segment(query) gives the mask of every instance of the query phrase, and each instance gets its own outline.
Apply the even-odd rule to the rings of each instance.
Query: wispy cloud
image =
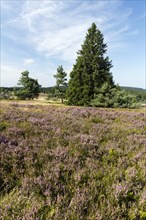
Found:
[[[11,86],[15,86],[16,84],[14,85],[14,82],[17,83],[19,78],[20,78],[20,72],[22,72],[22,70],[18,68],[13,66],[14,65],[8,64],[10,65],[6,64],[1,64],[1,76],[0,74],[1,78],[0,76],[1,79],[0,86],[9,86],[7,87]]]
[[[35,60],[30,58],[29,59],[27,58],[22,61],[24,61],[24,65],[30,65],[35,63]]]
[[[21,73],[26,70],[28,70],[30,73],[30,77],[31,77],[38,80],[41,85],[48,86],[48,82],[52,87],[55,83],[55,80],[53,76],[53,75],[55,72],[56,71],[54,66],[48,63],[49,69],[50,70],[45,69],[43,65],[44,64],[39,63],[38,65],[35,63],[34,62],[33,69],[30,64],[29,64],[22,63],[21,68],[20,66],[18,67],[16,62],[10,63],[12,62],[6,62],[4,63],[6,64],[2,63],[0,69],[1,69],[0,80],[0,86],[4,86],[8,87],[12,86],[16,86],[21,76]],[[29,69],[28,66],[28,64],[29,65]]]
[[[125,1],[121,0],[108,0],[100,1],[96,0],[92,1],[83,1],[73,0],[67,1],[63,0],[58,1],[52,0],[25,0],[21,1],[15,0],[11,1],[9,0],[1,1],[2,9],[2,18],[1,23],[2,27],[1,31],[3,39],[7,39],[10,43],[10,47],[7,47],[7,56],[3,55],[6,54],[6,50],[2,50],[2,57],[7,57],[8,61],[10,56],[9,54],[10,48],[13,50],[13,54],[10,59],[12,61],[13,59],[14,65],[8,65],[3,65],[3,77],[6,81],[6,76],[10,78],[11,76],[9,72],[12,66],[12,69],[21,71],[27,67],[35,73],[42,80],[47,81],[47,77],[50,77],[52,83],[53,81],[54,83],[52,75],[56,72],[57,65],[63,64],[66,70],[70,71],[76,59],[76,52],[80,49],[85,37],[88,28],[91,26],[92,22],[96,23],[98,28],[103,32],[108,48],[108,52],[117,52],[125,50],[125,52],[132,42],[126,39],[139,34],[139,26],[136,27],[130,23],[132,15],[134,20],[139,18],[140,14],[136,17],[133,16],[134,11],[130,4],[123,6]],[[20,66],[22,66],[22,70],[20,70]],[[36,73],[40,70],[40,74]],[[48,71],[51,74],[48,76]],[[16,69],[13,68],[15,64]],[[17,71],[15,71],[15,77]]]
[[[120,3],[119,1],[86,1],[82,2],[70,1],[32,1],[26,0],[22,5],[19,13],[16,18],[7,23],[13,30],[13,34],[12,38],[21,41],[21,36],[18,35],[18,30],[24,31],[25,35],[25,43],[29,43],[32,47],[43,55],[49,57],[55,56],[62,60],[67,61],[71,63],[75,60],[76,53],[84,39],[87,30],[92,22],[96,22],[98,27],[104,30],[106,40],[109,42],[112,42],[113,48],[118,47],[122,44],[123,45],[122,39],[122,35],[130,30],[128,25],[123,28],[121,28],[120,22],[122,22],[128,18],[132,12],[130,9],[125,13],[123,19],[117,22],[119,15],[118,10]],[[110,32],[109,29],[109,23],[110,25]]]
[[[10,2],[6,1],[2,1],[0,2],[1,4],[0,3],[1,11],[10,11],[12,7],[11,8]]]

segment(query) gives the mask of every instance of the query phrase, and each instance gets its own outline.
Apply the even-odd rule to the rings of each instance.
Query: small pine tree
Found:
[[[57,72],[56,75],[53,76],[56,78],[56,87],[59,92],[60,95],[59,95],[61,99],[62,104],[63,102],[63,100],[65,96],[65,86],[67,85],[66,80],[67,82],[67,74],[64,70],[62,66],[62,65],[57,68]]]
[[[111,85],[106,82],[106,83],[103,84],[101,88],[98,89],[98,93],[92,101],[91,99],[91,106],[100,107],[111,107],[126,108],[130,108],[139,107],[136,104],[136,96],[135,96],[132,94],[125,93],[127,92],[125,91],[120,89],[120,87],[118,85],[113,87]]]
[[[15,92],[17,93],[15,95],[20,99],[31,99],[38,98],[40,90],[40,86],[41,87],[38,82],[38,81],[34,79],[29,77],[29,73],[27,70],[21,73],[21,75],[22,75],[17,85],[21,86],[23,87],[19,90]]]
[[[108,82],[112,87],[114,84],[110,70],[111,66],[112,68],[112,64],[108,57],[104,57],[107,50],[107,46],[104,42],[103,34],[97,28],[95,23],[94,22],[90,28],[89,28],[84,42],[82,46],[81,45],[81,50],[77,53],[78,55],[76,62],[70,75],[70,78],[67,95],[68,93],[68,102],[69,104],[80,105],[89,105],[91,100],[94,98],[97,93],[97,89],[101,87],[103,83]]]

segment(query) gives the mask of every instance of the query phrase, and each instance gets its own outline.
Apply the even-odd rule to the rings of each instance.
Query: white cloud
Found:
[[[18,68],[16,63],[5,63],[7,64],[2,64],[0,68],[0,86],[10,87],[17,86],[18,80],[20,79],[21,75],[21,73],[27,69],[25,65],[22,65],[22,68],[19,67]],[[37,65],[32,69],[30,66],[29,71],[29,76],[35,79],[38,79],[39,84],[47,87],[48,85],[52,86],[55,84],[55,80],[53,76],[55,69],[54,67],[48,64],[49,68],[49,71],[45,69],[43,69],[43,63],[41,66],[40,63],[38,67]],[[49,74],[50,73],[52,74]]]
[[[3,16],[6,11],[8,16],[2,21],[2,35],[11,39],[19,48],[17,49],[25,51],[27,47],[30,52],[26,53],[22,59],[22,56],[17,63],[17,58],[16,56],[15,66],[19,67],[19,61],[24,69],[29,65],[30,72],[34,72],[36,75],[39,71],[41,73],[37,75],[39,80],[43,82],[47,82],[48,77],[54,82],[52,77],[53,76],[48,76],[44,66],[39,63],[35,60],[42,59],[46,61],[47,58],[49,62],[48,67],[50,73],[55,73],[58,64],[66,63],[67,69],[71,71],[72,65],[75,61],[76,53],[80,48],[86,33],[92,22],[95,22],[100,30],[104,33],[105,41],[108,45],[110,51],[115,50],[119,50],[119,48],[127,48],[129,42],[126,42],[126,37],[130,35],[135,35],[138,33],[138,29],[132,29],[129,23],[129,18],[134,11],[130,8],[122,8],[122,1],[117,0],[109,1],[57,1],[45,0],[37,1],[29,0],[23,1],[13,0],[12,2],[6,1],[7,3],[3,5]],[[18,68],[14,69],[14,65],[3,65],[2,80],[11,84],[11,80],[17,82],[22,71]],[[32,55],[36,54],[39,58]],[[17,77],[17,72],[19,73],[19,77]],[[49,64],[52,68],[49,69]],[[17,11],[15,8],[17,4]],[[36,58],[34,60],[30,57]],[[39,64],[41,68],[38,68]]]
[[[56,56],[63,60],[68,60],[66,61],[72,62],[75,56],[76,52],[80,47],[80,45],[84,38],[84,36],[88,27],[89,27],[89,24],[85,23],[87,24],[77,24],[71,27],[62,28],[62,29],[54,31],[53,33],[44,33],[42,37],[38,36],[33,38],[33,42],[39,52],[43,53],[47,55],[47,57],[52,56]]]
[[[116,19],[119,15],[118,9],[121,4],[119,1],[95,1],[91,2],[87,1],[81,2],[72,1],[68,2],[64,1],[31,1],[27,0],[23,5],[18,16],[8,24],[14,28],[12,29],[17,31],[12,35],[13,40],[21,41],[24,43],[28,44],[41,54],[48,57],[52,57],[54,56],[61,60],[73,63],[76,55],[76,53],[84,39],[87,30],[92,22],[96,22],[99,27],[104,30],[106,40],[110,43],[110,41],[113,45],[115,41],[114,47],[118,47],[121,43],[123,34],[129,31],[128,25],[121,29],[121,23],[129,17],[132,12],[129,8],[120,19]],[[18,34],[19,30],[21,31],[23,30],[25,35],[26,35],[24,39],[21,39]],[[109,24],[111,32],[109,31]],[[117,20],[121,20],[118,23]],[[120,41],[117,43],[118,39]]]
[[[1,86],[7,86],[5,87],[9,86],[8,87],[16,85],[20,77],[20,72],[22,72],[22,70],[10,64],[11,65],[1,64],[1,68],[0,81]]]
[[[108,42],[112,43],[113,42],[117,43],[117,41],[123,37],[123,33],[124,35],[129,29],[128,25],[125,25],[125,26],[117,30],[113,30],[109,32],[107,36],[105,37],[105,41]]]
[[[1,0],[0,4],[1,3],[0,5],[1,11],[10,11],[11,9],[11,5],[9,1],[5,1]]]
[[[35,63],[35,60],[30,58],[30,59],[27,58],[22,61],[24,61],[24,65],[30,65]]]

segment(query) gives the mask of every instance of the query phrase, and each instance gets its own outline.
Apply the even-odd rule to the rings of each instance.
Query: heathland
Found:
[[[38,100],[37,102],[21,101],[14,102],[10,101],[1,101],[0,128],[1,133],[0,138],[0,219],[9,220],[27,219],[32,220],[102,220],[133,220],[146,218],[145,205],[146,198],[145,163],[146,129],[146,113],[144,108],[138,109],[111,109],[87,107],[80,107],[57,105],[42,104]]]

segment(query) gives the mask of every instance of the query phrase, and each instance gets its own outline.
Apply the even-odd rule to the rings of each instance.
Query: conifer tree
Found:
[[[67,82],[67,74],[64,70],[62,66],[62,65],[57,68],[57,72],[56,75],[53,76],[56,78],[56,87],[60,94],[61,101],[63,104],[63,100],[65,95],[65,86],[67,85],[66,80]]]
[[[18,83],[19,86],[22,86],[20,90],[18,92],[17,90],[15,95],[20,99],[31,99],[38,98],[40,90],[40,86],[37,80],[29,77],[29,71],[27,70],[21,73],[21,75],[22,75]]]
[[[80,105],[89,105],[91,100],[94,98],[98,90],[103,84],[103,83],[107,82],[112,86],[114,85],[112,77],[112,74],[110,73],[110,69],[112,66],[112,64],[107,55],[105,58],[105,54],[107,50],[107,46],[104,42],[104,38],[102,33],[97,28],[95,23],[93,23],[91,27],[88,30],[85,40],[81,46],[81,50],[77,53],[78,55],[76,61],[76,62],[70,75],[70,79],[68,87],[68,102],[69,104]]]

